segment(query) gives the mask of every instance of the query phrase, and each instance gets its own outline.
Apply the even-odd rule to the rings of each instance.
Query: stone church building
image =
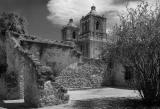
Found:
[[[95,6],[92,6],[90,12],[86,15],[81,17],[79,27],[74,24],[73,19],[70,19],[67,25],[65,25],[62,29],[62,40],[65,42],[75,43],[76,46],[81,53],[82,59],[100,59],[100,55],[102,50],[103,50],[104,44],[108,43],[109,41],[110,40],[106,37],[110,35],[106,33],[106,29],[107,19],[103,15],[99,15],[97,11]],[[105,76],[105,85],[110,86],[117,86],[128,87],[127,82],[129,81],[125,78],[128,74],[127,70],[124,67],[121,63],[113,62],[113,66],[112,70],[108,71],[107,72]],[[114,37],[113,34],[112,36]]]
[[[77,47],[82,54],[82,57],[86,59],[100,59],[100,55],[102,50],[103,50],[104,44],[108,43],[109,41],[110,40],[106,37],[110,35],[106,33],[106,28],[107,20],[103,15],[99,15],[96,10],[96,6],[92,6],[90,12],[86,15],[81,17],[79,27],[74,24],[73,19],[70,19],[67,25],[62,28],[62,39],[64,42],[68,42],[72,43],[74,42]],[[127,85],[128,79],[127,81],[126,77],[128,74],[127,70],[124,67],[121,63],[113,62],[113,66],[112,70],[108,71],[107,72],[105,76],[105,85],[108,86],[117,86],[128,87]]]
[[[70,19],[67,25],[62,28],[62,40],[65,41],[73,42],[77,45],[78,49],[82,52],[82,56],[87,58],[91,58],[98,59],[101,52],[103,46],[107,41],[106,27],[106,23],[107,19],[103,16],[99,15],[96,10],[96,7],[94,6],[92,6],[90,11],[87,15],[83,16],[80,20],[80,27],[78,27],[74,24],[73,19]]]
[[[4,100],[9,99],[24,99],[25,103],[31,105],[35,107],[40,107],[49,105],[67,103],[69,100],[69,96],[66,89],[60,84],[55,81],[55,80],[59,75],[60,72],[69,66],[80,62],[82,57],[84,57],[95,60],[98,59],[104,44],[107,42],[106,25],[106,18],[97,14],[95,6],[92,6],[90,12],[85,16],[80,19],[80,26],[78,27],[73,23],[73,19],[70,19],[68,24],[62,28],[62,41],[55,41],[42,39],[31,35],[21,34],[14,31],[0,31],[0,72],[1,70],[0,79],[0,98]],[[107,72],[104,78],[106,81],[107,85],[116,86],[122,86],[126,85],[125,74],[123,73],[125,69],[117,63],[115,63],[111,72]],[[77,47],[81,52],[76,49]],[[92,76],[95,77],[95,74]]]

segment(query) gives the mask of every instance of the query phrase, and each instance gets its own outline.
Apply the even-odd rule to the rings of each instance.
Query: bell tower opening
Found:
[[[76,39],[76,33],[75,30],[72,34],[73,39]]]
[[[96,30],[100,30],[99,29],[100,24],[97,20],[96,25]]]

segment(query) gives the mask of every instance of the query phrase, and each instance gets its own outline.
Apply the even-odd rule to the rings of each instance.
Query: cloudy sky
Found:
[[[57,40],[61,40],[61,29],[63,25],[67,24],[68,20],[68,19],[73,18],[76,23],[78,23],[80,18],[85,15],[90,11],[90,7],[94,4],[98,13],[106,16],[108,20],[107,23],[107,28],[108,28],[115,24],[118,20],[117,14],[120,12],[125,12],[125,7],[128,2],[129,7],[131,7],[135,8],[137,3],[142,0],[0,0],[0,13],[4,12],[16,12],[20,13],[20,15],[24,16],[28,21],[28,30],[30,34],[46,38]],[[157,0],[146,0],[144,1],[149,1],[150,4],[155,2]]]

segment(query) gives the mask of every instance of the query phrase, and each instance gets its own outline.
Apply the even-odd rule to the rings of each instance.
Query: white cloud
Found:
[[[90,7],[94,4],[97,8],[97,12],[102,13],[106,11],[113,10],[117,9],[117,6],[112,6],[110,5],[112,0],[93,0],[95,1],[89,0],[50,0],[47,5],[48,9],[50,13],[50,15],[46,17],[51,21],[53,22],[51,23],[57,24],[61,24],[63,25],[67,23],[68,21],[68,19],[72,18],[77,21],[83,16],[84,16],[90,11]],[[122,6],[118,6],[118,8],[122,8]]]
[[[86,13],[87,8],[85,7],[89,7],[90,3],[89,5],[89,0],[84,0],[84,2],[82,2],[78,0],[50,0],[47,5],[48,9],[50,13],[50,14],[47,18],[53,22],[55,24],[67,24],[65,23],[69,20],[67,19],[73,18],[77,20],[81,17],[80,16],[84,15],[84,13]]]
[[[116,22],[117,20],[116,13],[119,12],[125,12],[125,5],[114,5],[112,0],[50,0],[47,5],[47,7],[50,13],[47,17],[53,24],[58,24],[63,25],[67,24],[68,20],[68,19],[73,18],[75,22],[79,22],[79,21],[81,17],[86,15],[90,10],[90,7],[94,4],[96,7],[97,12],[101,14],[105,14],[109,21],[107,22]],[[131,7],[135,8],[137,3],[135,2],[130,2],[129,5],[129,7]],[[113,13],[109,13],[112,11],[113,11]],[[148,0],[151,1],[155,1],[153,0]]]

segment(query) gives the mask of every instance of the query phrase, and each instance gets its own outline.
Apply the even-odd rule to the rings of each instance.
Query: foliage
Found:
[[[44,88],[41,92],[41,100],[40,98],[41,104],[42,106],[51,105],[55,104],[55,105],[63,103],[68,102],[69,98],[69,96],[64,94],[68,93],[66,92],[68,91],[59,85],[59,84],[51,82],[52,81],[46,81],[44,84]]]
[[[2,13],[0,16],[0,32],[3,34],[0,38],[0,54],[1,58],[0,67],[1,71],[0,71],[1,73],[5,73],[7,68],[6,57],[6,52],[5,41],[5,37],[3,35],[4,35],[7,30],[8,30],[24,34],[26,33],[26,23],[25,19],[18,15],[19,14],[11,13]]]
[[[114,44],[110,44],[107,48],[102,54],[102,58],[110,64],[115,61],[115,60],[120,62],[125,66],[129,66],[131,71],[134,75],[133,79],[130,82],[133,87],[138,90],[143,100],[150,103],[156,103],[160,102],[160,9],[158,5],[157,5],[155,9],[151,9],[147,2],[143,2],[142,3],[138,5],[136,9],[127,9],[129,14],[120,16],[121,22],[120,26],[116,26],[116,33],[119,37],[118,41]]]
[[[24,18],[19,15],[15,13],[2,13],[0,17],[0,30],[3,31],[9,30],[12,31],[22,34],[25,34],[27,32],[26,27],[26,20]]]
[[[81,65],[79,65],[75,68],[71,68],[69,67],[62,71],[58,77],[56,78],[56,82],[57,82],[63,86],[67,88],[83,88],[90,87],[94,88],[97,87],[101,87],[101,84],[103,80],[103,75],[104,71],[103,68],[92,63],[85,63]]]

